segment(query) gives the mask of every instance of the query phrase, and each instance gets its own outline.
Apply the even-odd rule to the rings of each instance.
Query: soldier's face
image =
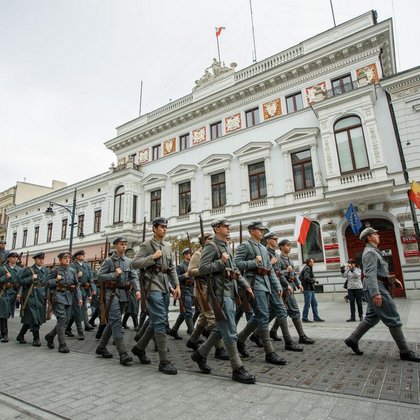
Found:
[[[115,251],[120,255],[121,255],[126,252],[127,246],[127,242],[117,242],[117,244],[115,246]]]
[[[167,230],[167,226],[162,225],[158,225],[154,227],[154,233],[157,238],[164,238],[166,235]]]
[[[286,244],[281,247],[280,246],[280,250],[286,254],[290,253],[291,249],[291,244],[289,243],[287,244]]]
[[[251,232],[250,231],[252,237],[258,241],[259,241],[263,238],[264,232],[264,230],[256,229],[252,229]]]
[[[374,234],[370,234],[368,238],[369,242],[375,245],[378,245],[380,241],[380,237],[379,237],[378,233],[372,233]]]
[[[36,258],[35,260],[35,264],[38,266],[42,266],[44,263],[44,258]]]
[[[68,266],[70,263],[70,256],[65,256],[63,257],[59,260],[61,265],[66,266]]]
[[[217,234],[224,239],[228,238],[230,235],[230,225],[227,225],[223,224],[216,227],[216,234]]]
[[[13,266],[14,265],[16,264],[17,258],[15,257],[9,257],[9,264]]]
[[[85,257],[85,255],[78,255],[76,258],[77,261],[82,262],[84,261]]]

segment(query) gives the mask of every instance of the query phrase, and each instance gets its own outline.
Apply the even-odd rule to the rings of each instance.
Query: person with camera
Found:
[[[346,279],[344,285],[348,292],[348,298],[350,306],[350,318],[346,322],[356,322],[355,309],[356,303],[360,322],[363,320],[363,307],[362,303],[363,297],[363,286],[361,276],[361,269],[356,266],[356,261],[349,258],[347,266],[342,266],[341,269],[342,277]]]
[[[363,335],[381,321],[388,327],[391,334],[398,347],[400,355],[400,359],[415,362],[420,362],[420,355],[410,350],[407,344],[402,328],[402,323],[396,306],[389,291],[390,285],[390,279],[388,266],[381,253],[378,247],[380,240],[377,230],[367,226],[360,234],[359,239],[365,242],[366,244],[362,257],[364,276],[363,288],[367,302],[367,308],[364,320],[359,323],[357,327],[349,337],[344,340],[344,343],[351,348],[354,353],[359,356],[363,355],[363,351],[361,351],[358,344]],[[394,278],[398,288],[402,286],[400,282]]]
[[[304,290],[304,305],[302,313],[302,322],[306,323],[311,322],[308,318],[309,310],[312,306],[313,318],[315,322],[324,322],[324,320],[319,317],[318,310],[318,305],[315,293],[315,284],[318,284],[318,282],[315,278],[313,271],[314,261],[311,257],[305,260],[305,264],[302,268],[299,277]]]

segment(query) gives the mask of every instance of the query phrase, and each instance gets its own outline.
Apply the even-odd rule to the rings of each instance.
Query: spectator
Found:
[[[316,282],[313,272],[314,259],[308,258],[305,262],[305,264],[302,268],[299,278],[301,282],[304,289],[304,306],[302,314],[302,321],[306,323],[311,322],[308,318],[309,309],[312,307],[313,317],[315,322],[324,322],[324,320],[319,317],[318,310],[318,305],[317,300],[315,294],[315,284],[319,284],[317,280]]]
[[[357,304],[359,319],[361,322],[363,319],[363,308],[362,304],[363,292],[363,287],[361,277],[361,269],[356,266],[356,261],[350,258],[346,267],[341,267],[342,277],[346,279],[349,303],[351,316],[346,322],[356,322],[355,313],[355,302]]]

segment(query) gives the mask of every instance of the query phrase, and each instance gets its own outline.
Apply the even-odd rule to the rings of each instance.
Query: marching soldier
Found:
[[[271,294],[277,294],[278,298],[281,298],[282,290],[280,283],[273,270],[267,249],[260,242],[263,237],[265,228],[261,222],[253,222],[248,226],[248,230],[251,236],[248,240],[241,243],[237,249],[235,256],[235,262],[240,270],[243,270],[245,276],[253,291],[255,298],[250,303],[254,311],[254,315],[248,322],[245,327],[238,335],[238,349],[241,354],[246,357],[248,352],[245,349],[245,343],[250,334],[255,331],[261,340],[265,351],[265,361],[272,364],[281,365],[286,364],[286,360],[278,356],[275,351],[268,331],[270,307],[270,300]]]
[[[248,373],[241,362],[237,347],[237,333],[235,319],[235,299],[238,295],[237,282],[253,297],[253,292],[246,280],[242,277],[234,261],[231,249],[227,241],[230,233],[230,223],[225,219],[217,219],[210,223],[215,233],[215,238],[205,246],[201,256],[199,271],[201,276],[207,276],[212,304],[216,319],[216,325],[208,338],[191,356],[192,360],[196,362],[200,370],[208,375],[212,370],[207,364],[207,356],[216,342],[222,337],[227,350],[232,368],[232,379],[242,383],[251,384],[256,382],[255,376]]]
[[[19,254],[12,251],[7,255],[7,263],[0,267],[0,324],[1,342],[5,343],[9,341],[8,334],[8,318],[13,318],[14,316],[17,293],[19,287],[18,280],[23,269],[16,264]]]
[[[24,269],[20,276],[19,283],[22,289],[21,322],[23,324],[15,340],[22,344],[27,344],[24,335],[29,329],[33,335],[33,346],[37,347],[41,346],[39,330],[41,325],[46,322],[46,290],[45,285],[49,270],[43,266],[45,255],[42,251],[33,255],[34,263],[33,265]]]
[[[6,243],[8,243],[4,240],[0,240],[0,265],[6,264],[9,251],[5,249]]]
[[[66,343],[65,336],[65,329],[72,314],[73,302],[75,299],[80,307],[83,303],[78,281],[77,273],[74,269],[70,267],[71,254],[67,252],[58,253],[59,266],[52,269],[47,276],[46,286],[50,288],[53,295],[52,299],[53,305],[53,311],[57,321],[56,325],[45,337],[48,348],[54,349],[54,339],[57,334],[58,338],[59,346],[58,352],[62,353],[68,353],[69,349]]]
[[[293,262],[289,257],[291,249],[291,243],[287,238],[280,241],[278,245],[281,253],[279,258],[275,251],[277,244],[277,237],[274,232],[269,232],[264,237],[267,242],[267,248],[275,271],[283,286],[283,301],[286,307],[288,316],[290,317],[299,335],[299,344],[313,344],[316,342],[307,336],[304,331],[299,308],[294,294],[297,290],[304,291],[300,281],[296,275]],[[277,335],[277,330],[281,324],[277,317],[270,331],[270,337],[275,341],[281,340]]]
[[[138,301],[141,296],[137,272],[132,267],[132,260],[124,255],[127,248],[127,241],[125,237],[118,237],[113,242],[115,249],[113,254],[104,260],[98,274],[98,279],[101,283],[101,299],[104,299],[101,311],[101,317],[106,319],[108,323],[102,334],[101,339],[95,353],[105,358],[112,358],[113,355],[105,348],[109,340],[112,336],[116,345],[120,359],[120,364],[125,365],[133,361],[132,357],[128,355],[122,332],[122,314],[128,302],[128,294],[132,288]]]
[[[208,337],[215,326],[215,317],[212,309],[207,300],[207,285],[204,277],[200,276],[199,267],[202,252],[206,244],[210,242],[213,238],[212,233],[204,233],[204,240],[200,234],[198,239],[202,247],[194,253],[190,261],[188,269],[188,276],[194,278],[195,284],[194,292],[197,303],[199,307],[199,315],[194,330],[186,344],[186,347],[196,350],[199,348],[198,340],[202,334]],[[229,356],[222,345],[222,339],[215,343],[215,358],[222,360],[229,360]]]
[[[182,339],[182,337],[177,333],[184,319],[187,325],[187,333],[191,334],[194,329],[192,305],[194,296],[194,281],[188,274],[188,269],[192,254],[190,248],[185,248],[182,252],[184,259],[176,268],[176,270],[180,286],[181,293],[180,304],[180,312],[175,323],[168,333],[177,340]],[[181,307],[183,307],[183,313],[181,308]]]
[[[74,255],[75,261],[69,265],[77,272],[77,275],[83,302],[82,307],[76,306],[73,309],[73,315],[66,329],[66,334],[72,337],[71,328],[74,321],[78,332],[78,339],[82,340],[84,338],[82,324],[82,320],[84,323],[84,331],[92,331],[94,328],[89,324],[89,320],[87,312],[87,303],[97,292],[96,286],[93,281],[93,273],[89,264],[85,262],[85,250],[79,250]]]
[[[132,349],[133,354],[137,355],[142,364],[150,364],[150,360],[146,355],[145,350],[149,342],[154,336],[159,356],[159,371],[165,374],[177,374],[177,370],[168,359],[167,353],[166,334],[167,310],[169,305],[170,293],[173,288],[173,298],[178,298],[180,294],[179,280],[172,259],[171,245],[163,241],[167,232],[167,219],[160,217],[153,220],[153,238],[144,242],[137,253],[133,261],[133,267],[142,270],[143,274],[142,278],[145,294],[143,298],[147,300],[149,316],[149,324],[138,342]]]
[[[381,321],[388,327],[391,334],[399,349],[400,355],[400,359],[415,362],[420,362],[420,355],[410,350],[405,339],[402,329],[402,323],[396,306],[391,296],[389,289],[393,286],[390,282],[388,266],[381,253],[378,247],[380,240],[377,230],[369,227],[362,231],[359,238],[366,243],[362,258],[364,277],[363,285],[365,296],[367,300],[367,308],[364,320],[360,322],[356,330],[343,342],[357,355],[363,355],[363,353],[359,348],[358,342],[366,332]],[[398,287],[402,287],[401,283],[395,279]]]

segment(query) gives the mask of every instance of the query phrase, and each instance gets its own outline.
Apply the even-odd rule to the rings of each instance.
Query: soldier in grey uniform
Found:
[[[120,364],[125,365],[133,361],[132,357],[128,355],[122,332],[122,315],[129,299],[128,295],[131,287],[133,290],[138,301],[141,297],[137,272],[132,268],[132,260],[125,256],[125,252],[127,248],[127,240],[123,237],[118,237],[113,242],[115,249],[114,253],[103,261],[98,274],[98,279],[101,283],[101,296],[103,290],[105,295],[100,297],[105,300],[105,316],[108,322],[95,353],[105,358],[112,358],[112,354],[106,349],[109,340],[112,336],[116,345],[120,359]]]
[[[46,322],[46,290],[45,286],[49,270],[43,266],[45,255],[42,251],[33,255],[34,263],[33,265],[24,269],[19,278],[19,283],[22,289],[21,323],[23,324],[15,340],[22,344],[26,343],[24,336],[29,329],[33,335],[33,346],[37,347],[41,346],[39,330],[41,325]]]
[[[299,343],[304,344],[313,344],[316,342],[307,336],[304,331],[299,308],[295,297],[295,293],[298,289],[303,293],[303,288],[300,281],[296,275],[293,261],[288,257],[291,250],[291,242],[287,239],[283,239],[278,245],[281,253],[279,257],[275,251],[277,245],[277,235],[273,232],[269,232],[264,237],[267,242],[267,249],[270,255],[274,269],[283,287],[283,301],[286,307],[288,316],[290,317],[299,335]],[[280,325],[277,317],[270,331],[270,337],[275,341],[280,340],[277,335],[277,331]]]
[[[153,238],[144,242],[135,256],[133,262],[133,267],[142,270],[143,291],[146,295],[142,297],[147,300],[148,311],[149,315],[149,324],[138,342],[132,349],[133,354],[137,356],[142,364],[150,364],[150,360],[146,355],[145,349],[154,335],[159,357],[159,371],[165,374],[177,374],[177,370],[168,359],[167,351],[166,336],[167,309],[169,305],[170,293],[173,288],[173,295],[176,300],[180,295],[180,290],[178,278],[172,258],[172,252],[170,244],[163,242],[167,232],[168,221],[164,217],[160,217],[153,220],[152,224],[153,234]]]
[[[180,306],[180,312],[175,323],[168,333],[168,334],[178,340],[183,338],[177,333],[184,319],[187,325],[187,333],[191,334],[194,329],[192,305],[194,296],[194,282],[193,278],[190,278],[188,274],[188,269],[192,254],[191,250],[189,248],[185,248],[182,252],[184,259],[176,268],[181,292],[181,298],[185,312],[181,312],[181,303]]]
[[[241,275],[234,261],[231,249],[227,241],[230,234],[230,225],[227,219],[216,219],[211,224],[215,234],[213,241],[205,245],[200,259],[199,270],[200,276],[205,276],[209,285],[214,291],[215,298],[210,299],[216,318],[216,325],[208,338],[191,356],[192,360],[196,362],[201,371],[207,374],[211,372],[211,368],[207,364],[207,357],[214,345],[222,338],[228,353],[233,372],[232,379],[242,383],[251,384],[256,382],[255,376],[248,373],[241,362],[237,347],[237,332],[235,320],[235,299],[238,295],[237,282],[246,290],[250,297],[254,298],[253,291],[245,279]],[[223,311],[226,320],[217,317],[219,310]]]
[[[71,316],[74,298],[80,307],[83,304],[76,271],[70,267],[71,254],[67,252],[58,253],[59,266],[52,269],[49,273],[45,285],[49,287],[54,294],[53,299],[53,311],[57,321],[56,325],[45,337],[48,348],[54,349],[54,336],[58,336],[59,347],[58,351],[61,353],[68,353],[69,349],[65,340],[65,328]]]
[[[7,263],[0,267],[0,329],[1,337],[0,341],[4,343],[9,341],[8,334],[8,318],[13,318],[14,316],[16,302],[17,292],[19,288],[18,280],[22,271],[22,268],[16,264],[19,254],[12,251],[7,255]]]
[[[364,276],[364,291],[367,302],[367,308],[364,320],[360,322],[355,331],[344,341],[347,346],[351,348],[356,355],[364,355],[358,345],[360,339],[367,331],[381,321],[388,327],[390,332],[400,351],[400,359],[416,362],[420,362],[420,355],[410,350],[406,342],[402,329],[402,323],[397,309],[388,289],[389,285],[388,280],[389,273],[387,264],[382,256],[378,246],[380,239],[378,231],[369,226],[361,232],[360,237],[366,244],[362,257],[362,261]],[[400,281],[396,280],[400,287],[402,287]]]
[[[2,265],[5,263],[6,263],[9,252],[9,251],[5,249],[6,243],[8,243],[4,240],[0,240],[0,265]]]
[[[278,279],[272,267],[267,249],[260,243],[266,228],[261,222],[254,222],[247,226],[251,237],[238,246],[235,256],[235,262],[238,268],[243,271],[248,283],[251,285],[255,298],[250,301],[254,314],[245,327],[238,335],[238,349],[241,354],[246,356],[245,345],[247,338],[255,331],[261,340],[265,351],[265,361],[272,364],[281,365],[286,364],[286,360],[278,356],[275,351],[268,332],[270,305],[270,297],[273,292],[281,298],[282,288]]]
[[[89,320],[87,312],[87,305],[89,298],[96,294],[96,287],[93,281],[93,274],[89,264],[85,262],[85,250],[79,250],[74,255],[74,262],[69,265],[76,271],[78,279],[83,302],[81,308],[77,305],[73,307],[73,314],[66,328],[66,335],[73,336],[71,329],[73,322],[75,322],[78,334],[78,339],[80,340],[84,339],[82,321],[84,322],[84,331],[92,331],[94,328],[89,324]]]

